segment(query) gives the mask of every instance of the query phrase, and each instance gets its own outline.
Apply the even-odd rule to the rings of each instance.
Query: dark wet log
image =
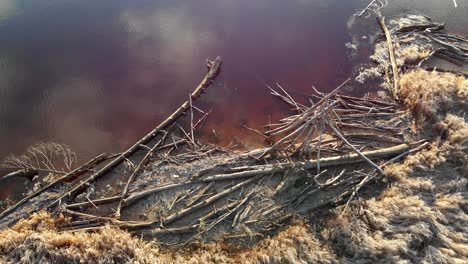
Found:
[[[459,58],[450,54],[449,52],[445,51],[439,51],[435,53],[434,52],[434,56],[447,61],[460,67],[462,67],[464,64],[464,60],[461,58]]]
[[[427,67],[422,69],[429,71],[435,71],[445,73],[451,73],[456,75],[460,75],[466,78],[468,78],[468,73],[461,72],[454,70],[443,69],[435,67]]]

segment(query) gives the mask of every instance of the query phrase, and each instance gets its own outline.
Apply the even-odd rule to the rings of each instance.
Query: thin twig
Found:
[[[349,142],[335,126],[330,122],[328,122],[329,127],[332,128],[332,129],[339,138],[347,145],[357,154],[363,159],[380,173],[380,174],[385,175],[385,173],[378,165],[373,162],[368,158],[360,151],[350,143]]]

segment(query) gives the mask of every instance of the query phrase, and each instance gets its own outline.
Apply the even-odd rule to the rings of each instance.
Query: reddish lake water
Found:
[[[332,89],[352,74],[353,65],[369,54],[365,46],[354,60],[350,59],[344,45],[351,40],[350,30],[354,35],[368,34],[369,28],[353,26],[348,30],[347,23],[353,13],[370,1],[350,0],[217,0],[182,1],[172,0],[128,0],[98,1],[93,0],[47,1],[1,0],[0,8],[0,158],[10,153],[20,153],[31,144],[40,141],[53,141],[67,144],[76,151],[82,161],[102,152],[116,152],[126,147],[160,122],[182,102],[199,82],[206,72],[205,59],[221,55],[224,61],[222,73],[198,105],[214,111],[203,128],[207,139],[215,129],[218,144],[230,145],[236,137],[242,138],[247,148],[257,145],[262,141],[254,134],[244,129],[243,125],[257,128],[278,116],[284,109],[269,95],[263,83],[280,83],[294,93],[309,94],[311,84],[324,91]],[[466,24],[466,7],[461,2],[455,11],[450,0],[443,4],[428,5],[427,1],[419,0],[407,6],[404,1],[394,1],[388,8],[394,12],[418,9],[447,22],[461,20]],[[0,183],[0,199],[16,189],[11,186],[22,186],[22,180]],[[353,95],[369,91],[369,86],[346,90]],[[452,22],[453,31],[466,32],[466,27]],[[371,28],[375,28],[374,21],[365,23]]]

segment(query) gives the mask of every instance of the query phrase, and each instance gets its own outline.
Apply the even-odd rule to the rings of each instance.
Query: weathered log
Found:
[[[165,228],[158,228],[150,230],[138,231],[133,231],[136,233],[140,234],[144,236],[152,236],[168,234],[174,234],[189,233],[194,232],[198,230],[199,226],[198,224],[193,224],[195,225],[181,226],[183,227]]]
[[[150,189],[135,193],[132,194],[123,200],[124,205],[127,206],[142,198],[153,194],[158,192],[183,186],[187,185],[189,183],[171,183],[155,187]]]
[[[373,162],[365,155],[354,146],[348,142],[348,141],[341,133],[332,123],[333,122],[328,122],[329,126],[342,141],[347,145],[359,156],[370,165],[376,169],[377,171],[383,175],[385,175],[384,171],[376,164]]]

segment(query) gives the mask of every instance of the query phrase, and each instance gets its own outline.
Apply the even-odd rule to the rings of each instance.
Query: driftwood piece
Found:
[[[319,160],[309,160],[304,162],[284,163],[269,165],[246,166],[241,168],[233,168],[231,169],[237,172],[213,175],[206,177],[200,180],[206,182],[225,180],[229,180],[250,177],[265,174],[269,174],[281,172],[294,167],[299,167],[308,170],[317,168]],[[354,153],[343,155],[324,158],[319,159],[321,168],[340,165],[362,162],[363,160],[362,156],[364,156],[368,159],[379,159],[398,155],[406,151],[411,147],[407,144],[401,144],[396,146],[382,149],[362,152],[360,154]]]
[[[388,49],[390,62],[392,67],[393,75],[393,90],[392,92],[394,99],[398,100],[399,82],[399,77],[398,68],[396,62],[393,43],[392,40],[390,33],[386,26],[384,21],[384,17],[380,16],[377,16],[377,21],[378,23],[385,35]]]
[[[111,217],[97,216],[89,214],[74,211],[67,209],[62,209],[63,212],[68,214],[71,215],[77,216],[85,219],[89,219],[97,221],[99,223],[95,223],[83,226],[75,227],[71,226],[67,229],[72,230],[82,230],[83,228],[92,227],[99,227],[99,225],[102,225],[106,223],[110,223],[116,226],[123,228],[131,228],[143,226],[148,226],[152,225],[152,222],[134,221],[122,221]]]
[[[150,132],[128,149],[97,172],[93,174],[73,188],[45,207],[47,208],[51,208],[59,204],[63,200],[70,196],[75,195],[85,188],[87,184],[102,176],[129,157],[139,149],[141,144],[143,145],[155,137],[163,130],[169,127],[189,109],[189,102],[186,101],[174,112],[166,119]],[[217,57],[211,64],[208,72],[205,77],[191,95],[192,100],[197,100],[205,90],[212,82],[219,73],[222,62],[221,58]]]
[[[186,205],[186,206],[190,206],[196,203],[203,197],[207,195],[206,193],[214,184],[214,182],[212,182],[210,183],[204,187],[199,189],[192,199],[190,199]]]
[[[182,182],[184,183],[171,183],[155,187],[150,189],[135,193],[132,194],[123,200],[124,205],[127,206],[135,202],[140,199],[158,192],[183,186],[187,185],[189,183]]]
[[[198,221],[203,223],[212,218],[216,216],[219,216],[230,210],[232,210],[238,203],[238,201],[234,201],[226,204],[221,207],[217,208],[214,208],[210,211],[204,215],[200,217]]]
[[[144,236],[152,236],[170,234],[178,234],[196,232],[199,227],[198,223],[193,225],[183,226],[182,227],[166,228],[158,228],[150,230],[138,231],[134,231]]]
[[[380,9],[388,5],[388,0],[372,0],[367,6],[360,11],[355,14],[356,15],[359,17],[366,15],[366,17],[368,17],[373,13],[377,15],[380,15]]]

